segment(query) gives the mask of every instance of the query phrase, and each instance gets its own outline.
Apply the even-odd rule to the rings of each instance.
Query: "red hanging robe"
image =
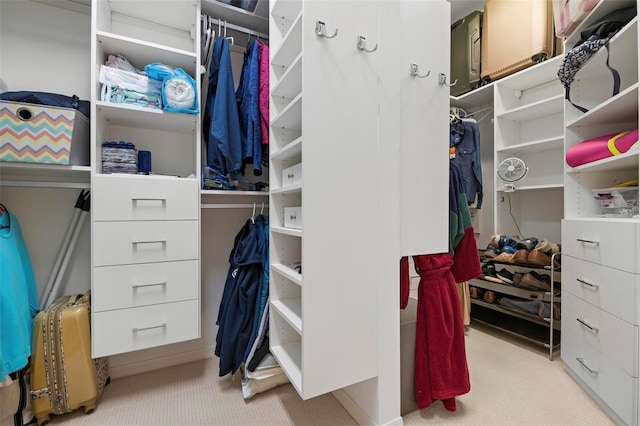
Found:
[[[450,254],[414,255],[414,263],[421,278],[419,283],[416,334],[415,363],[415,393],[419,409],[428,408],[435,400],[442,400],[447,410],[456,411],[455,397],[470,392],[469,374],[466,357],[464,329],[458,292],[451,270],[453,258]]]

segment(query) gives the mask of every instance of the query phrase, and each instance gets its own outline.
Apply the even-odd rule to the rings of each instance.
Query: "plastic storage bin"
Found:
[[[566,37],[573,32],[598,2],[598,0],[552,0],[553,8],[555,31],[557,37]]]
[[[606,217],[632,217],[639,214],[639,203],[638,205],[639,190],[638,186],[629,186],[627,187],[619,187],[593,190],[593,197],[600,201],[602,215]]]

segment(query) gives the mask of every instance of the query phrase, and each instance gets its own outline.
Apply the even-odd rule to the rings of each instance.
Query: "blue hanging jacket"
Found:
[[[256,312],[256,301],[260,298],[263,279],[264,258],[268,247],[264,231],[264,216],[257,216],[254,222],[248,220],[237,235],[229,260],[230,264],[217,319],[218,331],[216,338],[215,355],[219,357],[219,375],[223,376],[229,373],[235,373],[245,360],[245,355],[253,329],[254,319]]]
[[[259,45],[257,40],[253,40],[247,47],[244,58],[244,62],[239,86],[236,95],[240,117],[242,132],[243,159],[248,163],[253,163],[254,176],[260,176],[262,172],[262,133],[260,121],[259,102]]]
[[[207,164],[221,174],[226,175],[232,180],[242,179],[242,140],[240,122],[235,94],[231,62],[228,42],[226,38],[220,37],[215,41],[210,65],[207,96],[203,121],[203,133],[207,149]]]

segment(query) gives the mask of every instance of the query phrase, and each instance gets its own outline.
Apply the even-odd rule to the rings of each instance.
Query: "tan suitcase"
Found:
[[[483,20],[481,76],[484,82],[496,80],[526,68],[554,56],[556,40],[553,24],[553,16],[551,0],[487,0],[484,11]]]
[[[109,380],[107,358],[91,359],[90,321],[89,302],[88,295],[75,295],[58,298],[51,306],[37,314],[34,323],[30,381],[33,411],[39,426],[50,421],[50,414],[65,414],[83,406],[86,414],[95,410],[97,400]]]

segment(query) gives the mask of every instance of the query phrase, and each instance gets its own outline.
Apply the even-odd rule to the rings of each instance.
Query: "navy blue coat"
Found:
[[[247,47],[244,57],[244,62],[240,81],[236,95],[240,117],[242,136],[243,158],[246,163],[253,163],[254,175],[259,176],[262,174],[262,133],[260,120],[259,103],[259,45],[257,40],[253,40]]]
[[[229,373],[235,373],[245,360],[247,348],[254,342],[250,342],[253,330],[254,320],[257,313],[256,306],[260,297],[263,281],[264,261],[268,251],[268,242],[264,232],[266,218],[260,215],[255,218],[255,224],[249,219],[237,235],[229,260],[230,264],[217,319],[218,331],[216,338],[215,354],[220,358],[219,365],[219,375],[223,376]]]
[[[203,121],[203,133],[207,149],[207,164],[223,175],[227,175],[232,180],[237,180],[243,177],[242,170],[243,159],[242,152],[242,140],[240,122],[236,100],[231,62],[228,42],[226,38],[220,37],[215,41],[210,65],[207,96]]]

